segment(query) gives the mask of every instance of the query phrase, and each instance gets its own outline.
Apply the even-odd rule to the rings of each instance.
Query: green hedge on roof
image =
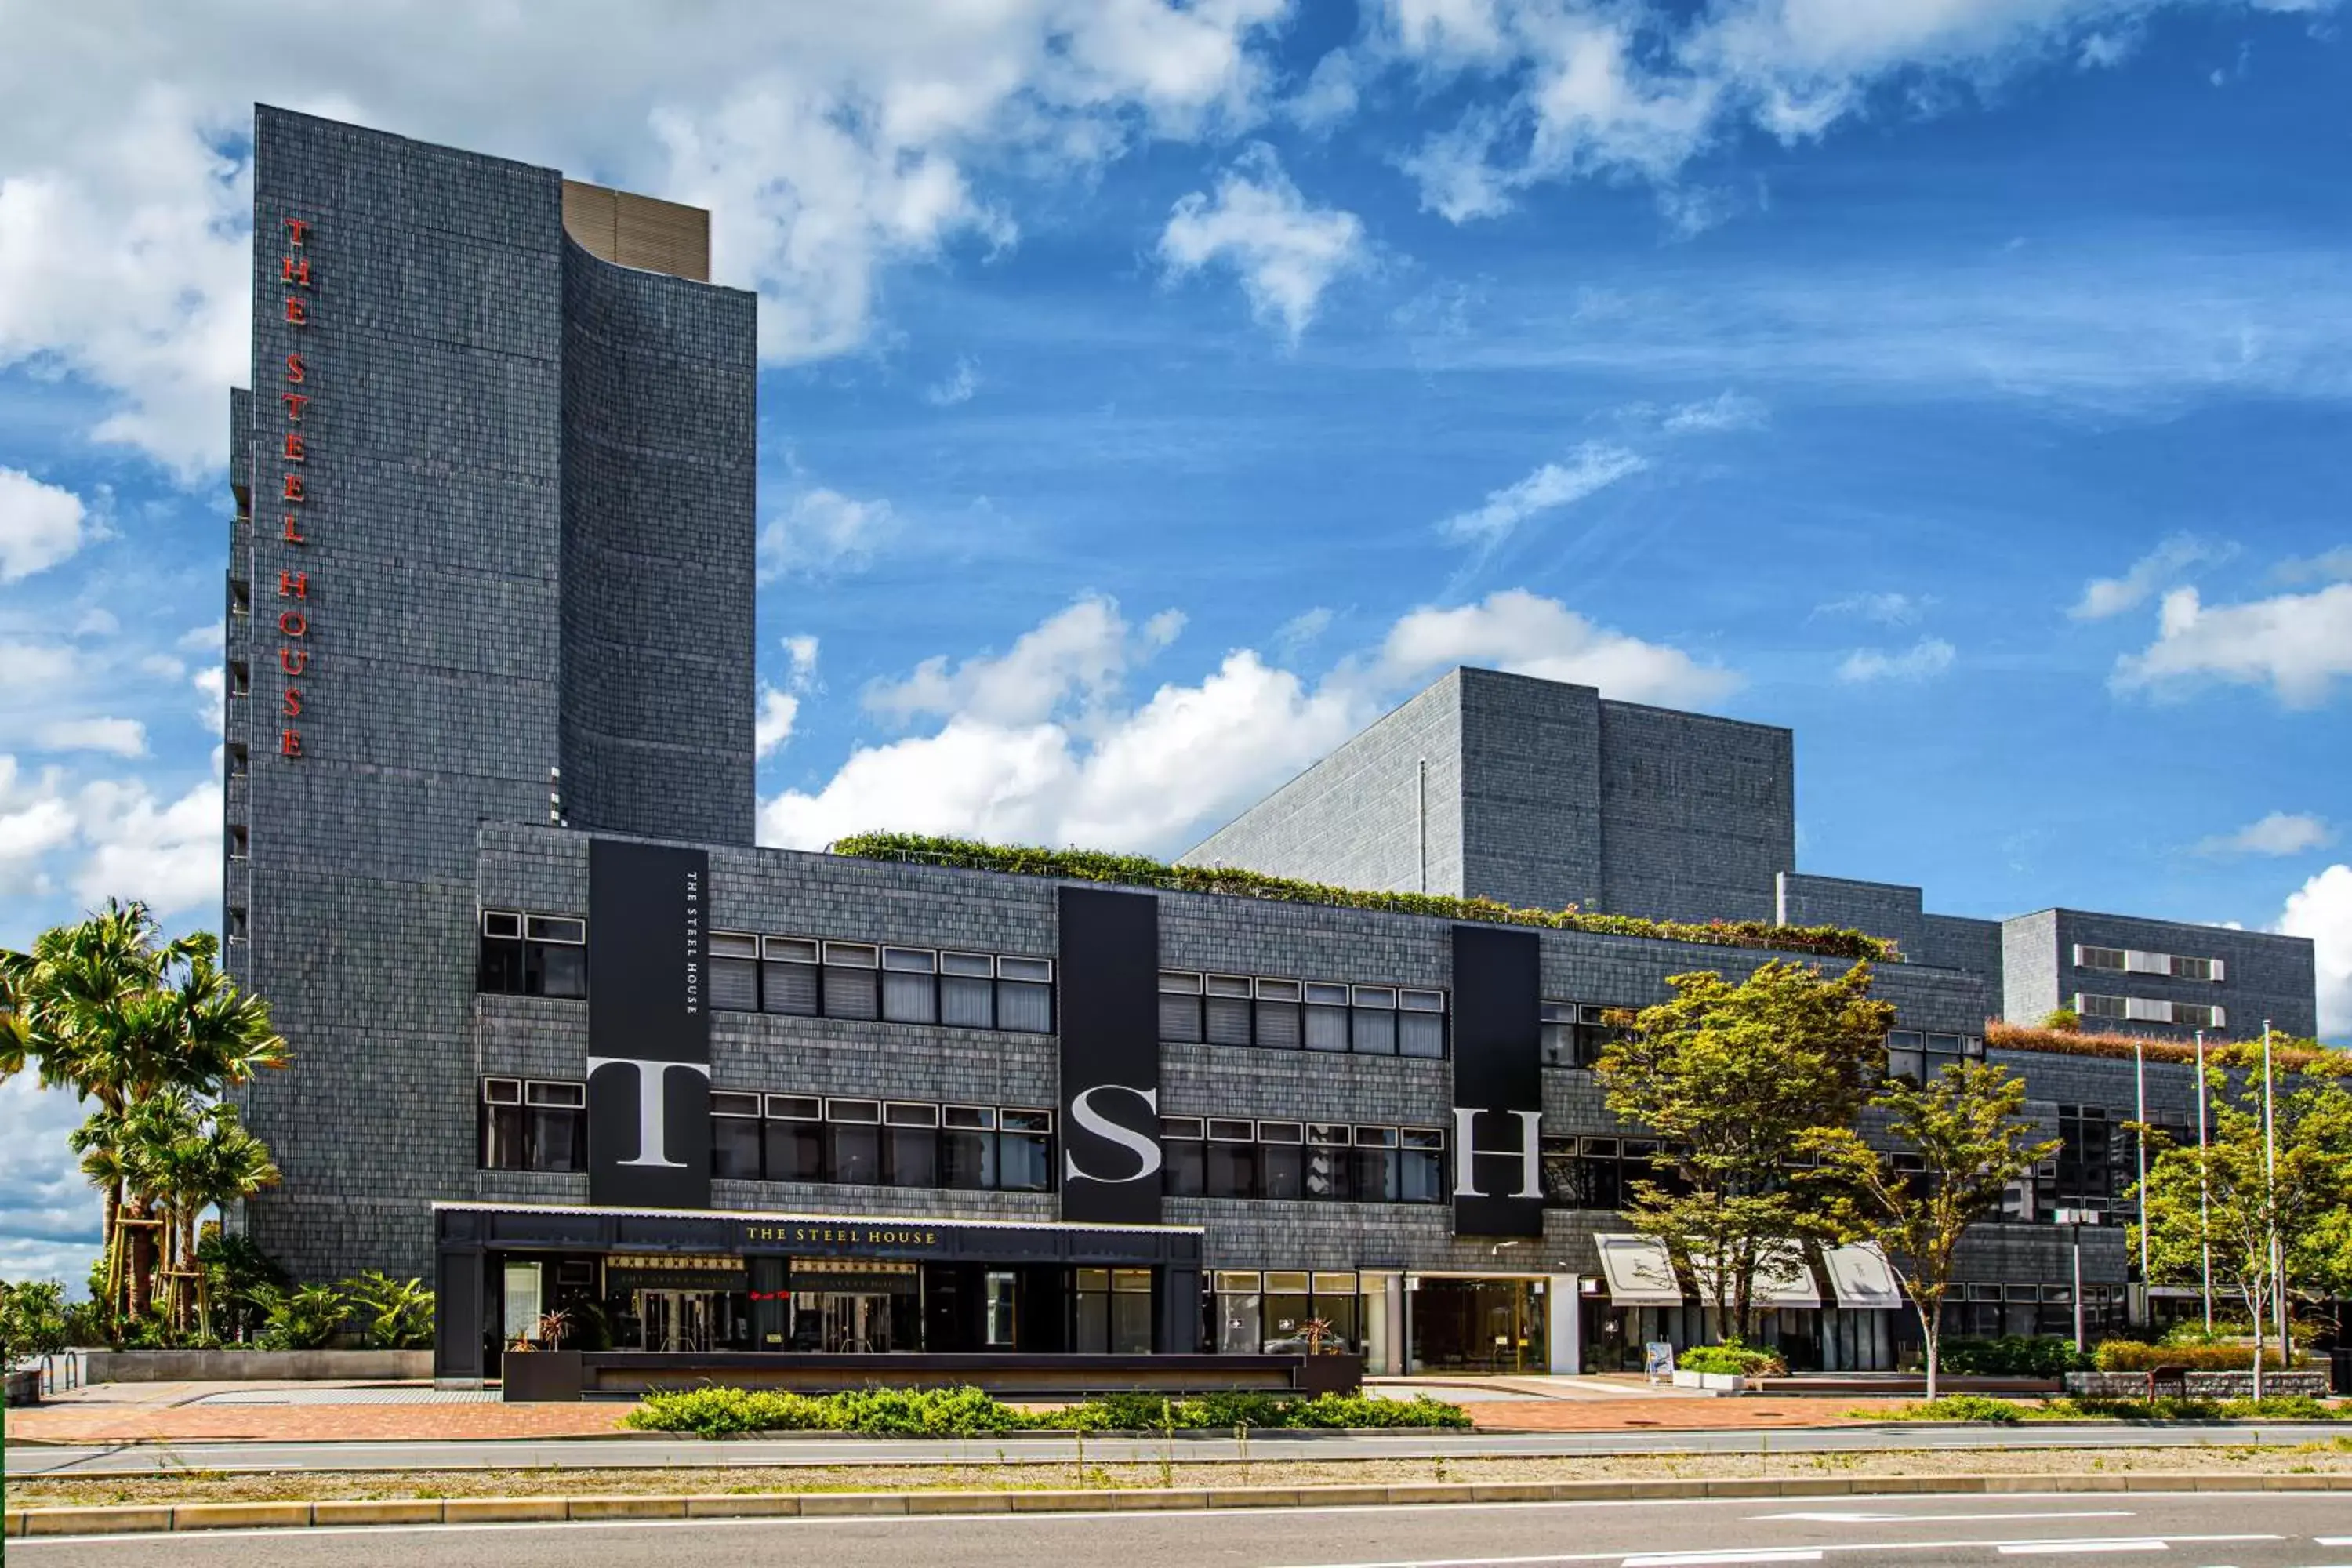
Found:
[[[871,833],[849,836],[829,846],[830,852],[843,857],[963,868],[1005,873],[1438,917],[1444,919],[1573,931],[1728,947],[1796,952],[1836,958],[1896,962],[1901,956],[1893,942],[1848,928],[1785,926],[1760,921],[1668,921],[1621,915],[1513,908],[1496,900],[1433,894],[1359,890],[1235,868],[1171,865],[1144,857],[1081,849],[995,845],[969,839],[900,833]]]

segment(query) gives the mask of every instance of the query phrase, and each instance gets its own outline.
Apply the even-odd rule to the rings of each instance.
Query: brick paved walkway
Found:
[[[1695,1430],[1749,1427],[1849,1426],[1872,1417],[1848,1415],[1848,1411],[1892,1409],[1906,1402],[1897,1400],[1727,1397],[1667,1400],[1547,1399],[1500,1401],[1466,1405],[1475,1426],[1483,1430],[1546,1432]]]

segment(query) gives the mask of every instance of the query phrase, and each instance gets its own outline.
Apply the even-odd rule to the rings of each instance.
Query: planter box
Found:
[[[411,1381],[432,1378],[432,1351],[333,1350],[293,1351],[224,1350],[110,1351],[93,1351],[87,1353],[86,1381],[89,1384],[164,1382]]]
[[[1364,1358],[1352,1352],[1306,1355],[1298,1372],[1295,1387],[1300,1392],[1311,1395],[1331,1393],[1345,1394],[1356,1392],[1362,1384]]]
[[[18,1371],[10,1371],[5,1374],[5,1397],[0,1399],[7,1406],[28,1406],[39,1404],[42,1385],[42,1372],[37,1367]]]
[[[577,1351],[541,1350],[529,1352],[507,1352],[502,1358],[502,1401],[509,1403],[580,1402],[583,1397],[583,1352]]]
[[[1749,1381],[1740,1374],[1705,1373],[1677,1369],[1673,1374],[1674,1386],[1731,1393],[1744,1392]]]

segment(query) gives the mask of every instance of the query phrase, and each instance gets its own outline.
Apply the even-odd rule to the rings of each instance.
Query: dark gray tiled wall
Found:
[[[2309,1038],[2317,1032],[2315,952],[2310,939],[2214,926],[2054,909],[2007,921],[2004,938],[2004,983],[2009,1017],[2032,1023],[2057,1007],[2072,1007],[2079,992],[2221,1005],[2226,1011],[2225,1037],[2259,1038],[2264,1017],[2287,1035]],[[2225,978],[2218,983],[2075,967],[2074,949],[2078,944],[2224,960]],[[2194,1029],[2158,1023],[2099,1020],[2096,1026],[2171,1039],[2189,1039]]]
[[[1785,729],[1612,701],[1600,703],[1603,876],[1602,908],[1611,911],[1685,921],[1771,918],[1776,874],[1795,865],[1792,732]]]

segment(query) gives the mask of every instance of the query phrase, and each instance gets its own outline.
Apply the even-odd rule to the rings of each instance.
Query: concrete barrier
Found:
[[[284,1351],[235,1350],[141,1350],[115,1352],[90,1351],[86,1357],[87,1383],[370,1381],[414,1381],[432,1378],[432,1351],[339,1350]]]
[[[2140,1398],[2147,1394],[2150,1375],[2144,1372],[2077,1372],[2064,1374],[2066,1393],[2079,1397]],[[2234,1399],[2253,1397],[2253,1378],[2251,1371],[2189,1370],[2182,1380],[2184,1397],[2195,1399]],[[2266,1370],[2263,1379],[2264,1395],[2304,1395],[2325,1398],[2329,1393],[2329,1377],[2326,1369]],[[2161,1392],[2171,1392],[2168,1379]]]

